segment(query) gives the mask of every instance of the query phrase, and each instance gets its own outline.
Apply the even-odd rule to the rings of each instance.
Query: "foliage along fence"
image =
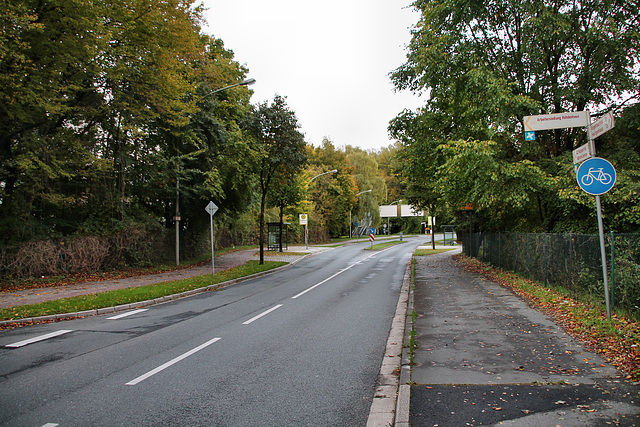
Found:
[[[102,271],[120,267],[138,267],[152,264],[167,258],[171,236],[159,227],[152,229],[140,225],[129,227],[117,233],[107,236],[82,236],[58,240],[45,240],[29,242],[15,248],[0,248],[0,277],[36,277],[69,273],[82,273]]]
[[[463,241],[464,252],[469,256],[474,257],[504,270],[511,270],[529,279],[548,285],[557,286],[565,289],[573,296],[586,298],[604,303],[604,290],[599,238],[598,235],[569,234],[499,233],[475,233],[465,235]],[[618,307],[640,319],[640,234],[616,234],[612,233],[605,238],[612,307]]]

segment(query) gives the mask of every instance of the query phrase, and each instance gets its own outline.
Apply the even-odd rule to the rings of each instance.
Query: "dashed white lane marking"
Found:
[[[47,423],[42,426],[43,427],[55,427],[59,425],[60,424],[54,423]]]
[[[222,339],[217,337],[189,351],[154,369],[138,377],[133,380],[126,383],[126,385],[135,385],[156,374],[178,362],[190,356],[214,343]]]
[[[130,316],[136,314],[149,310],[147,309],[139,309],[135,310],[127,312],[114,316],[107,318],[107,320],[116,320]]]
[[[316,284],[297,294],[292,297],[292,299],[296,299],[301,296],[321,285],[351,268],[358,264],[353,264],[339,271],[333,275]]]
[[[353,267],[379,254],[380,252],[374,253],[359,261],[341,270],[329,277],[316,284],[297,294],[292,297],[292,299],[296,299],[301,296],[323,284]],[[389,248],[382,250],[385,251],[391,248]]]
[[[280,304],[275,306],[248,320],[244,322],[243,321],[243,325],[247,325],[279,308],[282,307],[282,304]]]
[[[21,347],[37,342],[45,340],[62,335],[73,331],[71,330],[61,330],[29,339],[10,344],[4,346],[6,347],[11,348],[17,348]]]

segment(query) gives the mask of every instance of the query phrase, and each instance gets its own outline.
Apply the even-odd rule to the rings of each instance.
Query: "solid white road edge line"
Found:
[[[71,330],[62,330],[43,335],[29,339],[18,342],[11,344],[5,345],[5,347],[12,348],[18,348],[23,346],[55,337],[74,331]]]
[[[247,325],[279,308],[282,307],[282,304],[279,304],[250,319],[242,323],[243,325]]]
[[[217,337],[189,351],[154,369],[138,377],[133,380],[126,383],[125,385],[135,385],[156,374],[178,362],[190,356],[214,343],[222,339]]]
[[[107,320],[117,320],[126,317],[143,312],[149,310],[147,309],[138,309],[136,310],[135,310],[127,312],[114,316],[107,318]]]

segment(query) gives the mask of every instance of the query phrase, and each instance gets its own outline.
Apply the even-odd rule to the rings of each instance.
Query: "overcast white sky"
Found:
[[[249,68],[249,76],[254,78],[252,103],[256,104],[273,98],[277,94],[287,97],[287,104],[296,113],[307,142],[319,147],[325,135],[338,147],[350,145],[368,149],[378,149],[392,144],[387,132],[388,122],[405,108],[414,109],[422,104],[418,97],[408,92],[395,93],[388,74],[405,61],[405,46],[410,42],[410,27],[417,22],[418,16],[409,6],[410,0],[202,0],[207,9],[204,16],[207,22],[204,31],[223,40],[226,48],[234,51],[235,59]]]

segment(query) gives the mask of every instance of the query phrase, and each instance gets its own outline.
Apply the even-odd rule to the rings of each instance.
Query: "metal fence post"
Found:
[[[499,231],[498,236],[498,264],[500,267],[501,268],[503,267],[501,261],[501,234]]]
[[[548,272],[547,263],[547,235],[548,234],[544,233],[543,238],[543,258],[544,278],[544,283],[546,287],[548,283],[548,275],[547,270]]]
[[[527,266],[527,278],[529,279],[531,278],[530,261],[529,241],[529,233],[526,233],[526,246]]]
[[[614,301],[615,276],[615,259],[614,252],[615,248],[614,231],[610,231],[611,241],[611,291],[610,289],[611,297],[611,309],[613,310],[615,306]]]
[[[513,265],[513,269],[514,273],[517,273],[517,233],[513,233],[513,258],[514,260]]]

